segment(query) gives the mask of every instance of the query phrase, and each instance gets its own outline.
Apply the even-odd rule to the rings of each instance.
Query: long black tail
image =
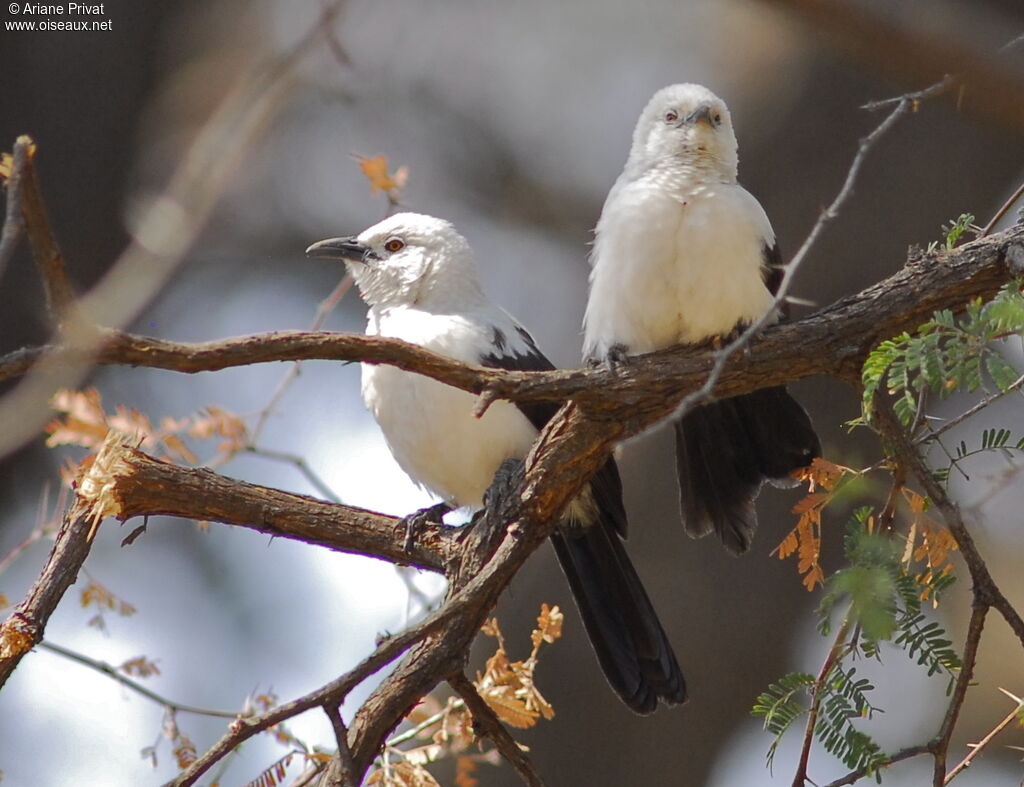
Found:
[[[631,709],[642,715],[654,711],[660,699],[669,704],[679,704],[687,699],[685,682],[669,640],[624,547],[619,534],[625,535],[625,521],[621,506],[621,486],[615,465],[610,461],[591,483],[598,512],[597,520],[587,524],[579,522],[559,530],[551,538],[557,556],[569,583],[589,637],[604,673],[613,689]],[[614,493],[614,484],[618,484],[618,498]]]
[[[806,412],[782,385],[700,406],[676,423],[677,464],[683,524],[688,534],[696,538],[715,531],[730,552],[740,554],[748,549],[757,525],[757,518],[753,502],[765,480],[778,485],[792,485],[791,471],[808,466],[820,452],[820,443]]]

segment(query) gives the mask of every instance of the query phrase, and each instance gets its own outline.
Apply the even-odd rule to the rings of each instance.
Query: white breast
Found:
[[[502,460],[525,457],[538,432],[515,406],[505,401],[495,402],[481,419],[472,415],[477,397],[433,380],[389,366],[362,365],[362,397],[379,424],[395,459],[414,481],[453,505],[481,507],[483,496]],[[478,362],[477,348],[490,339],[489,327],[470,318],[432,314],[408,308],[394,309],[372,320],[367,332],[406,339],[446,356],[472,363]]]
[[[739,321],[754,321],[770,307],[773,297],[763,283],[762,272],[764,243],[774,243],[774,235],[763,209],[749,193],[736,184],[705,184],[680,195],[655,182],[642,180],[616,188],[610,195],[597,229],[590,295],[585,322],[585,355],[601,359],[617,343],[634,355],[681,343],[694,343],[729,333]]]

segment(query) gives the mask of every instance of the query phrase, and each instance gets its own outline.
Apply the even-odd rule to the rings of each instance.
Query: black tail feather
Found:
[[[660,699],[669,704],[679,704],[687,699],[685,682],[668,638],[616,531],[618,523],[603,514],[597,521],[585,527],[578,525],[558,531],[551,538],[557,556],[571,588],[589,637],[603,671],[611,686],[624,702],[637,713],[646,714],[655,710]]]
[[[820,455],[820,443],[807,414],[782,385],[698,407],[676,423],[677,466],[679,479],[682,517],[687,533],[696,538],[716,531],[730,553],[740,554],[748,549],[757,525],[756,513],[753,502],[764,480],[780,485],[789,485],[792,471],[810,464],[813,458]]]

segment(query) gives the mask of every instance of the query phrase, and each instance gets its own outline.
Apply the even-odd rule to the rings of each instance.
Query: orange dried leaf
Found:
[[[471,758],[466,756],[459,756],[456,760],[456,770],[454,782],[456,787],[478,787],[481,782],[472,775],[477,767]]]
[[[6,179],[10,178],[13,168],[13,156],[7,152],[0,154],[0,178]]]
[[[94,580],[90,580],[89,584],[80,592],[80,602],[82,607],[87,607],[93,605],[103,608],[105,607],[111,610],[115,609],[116,597],[109,590]]]
[[[355,157],[362,172],[369,182],[373,195],[380,191],[387,193],[400,188],[400,184],[396,180],[389,172],[387,157],[383,154],[371,157],[364,157],[357,155]],[[403,182],[407,176],[406,172],[402,176]]]
[[[173,750],[174,755],[179,769],[184,770],[198,758],[196,747],[186,735],[179,733],[176,739],[177,743]]]
[[[803,584],[808,591],[813,591],[817,585],[824,585],[824,576],[822,570],[819,565],[815,564],[805,576],[802,581]]]
[[[780,560],[788,557],[796,551],[799,543],[797,531],[795,527],[783,540],[776,548],[774,552]]]
[[[830,500],[831,495],[826,492],[817,492],[815,493],[809,493],[795,504],[792,509],[792,513],[799,514],[803,514],[820,509]]]
[[[500,719],[511,726],[524,729],[534,727],[539,716],[538,712],[530,710],[524,701],[517,698],[509,686],[494,686],[485,689],[481,694],[483,698]]]
[[[535,650],[543,642],[552,643],[561,636],[564,617],[558,606],[550,607],[544,602],[541,607],[541,612],[537,619],[537,627],[532,634],[531,639]]]

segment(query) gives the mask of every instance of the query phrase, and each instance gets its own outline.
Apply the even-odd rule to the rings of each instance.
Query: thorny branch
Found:
[[[344,334],[284,333],[191,345],[149,339],[113,329],[95,329],[0,358],[0,379],[29,374],[14,399],[0,403],[0,408],[18,407],[30,396],[37,407],[57,379],[80,378],[92,363],[131,364],[192,373],[251,363],[319,358],[388,363],[439,379],[490,399],[572,401],[548,424],[528,458],[515,490],[466,534],[427,532],[409,555],[394,548],[394,519],[234,482],[209,471],[181,470],[127,449],[121,458],[130,471],[109,479],[119,494],[117,515],[171,513],[242,525],[268,532],[444,571],[452,581],[446,604],[422,622],[384,642],[356,668],[311,693],[252,718],[236,719],[225,735],[171,784],[188,786],[245,739],[309,709],[322,708],[332,720],[341,754],[328,775],[344,784],[359,781],[385,737],[418,699],[447,677],[460,675],[469,644],[502,590],[533,550],[548,537],[563,509],[620,440],[657,422],[706,381],[710,363],[716,374],[706,392],[723,397],[816,374],[831,374],[854,382],[865,354],[880,340],[916,326],[938,308],[958,308],[970,297],[992,295],[1005,280],[1024,272],[1024,227],[955,249],[915,258],[896,276],[796,323],[773,327],[742,340],[758,353],[669,350],[643,358],[612,375],[599,369],[527,374],[482,369],[452,362],[400,342]],[[183,254],[238,159],[231,156],[209,175],[202,171],[212,150],[221,150],[222,135],[242,130],[243,143],[258,131],[283,91],[280,80],[298,54],[298,48],[234,99],[207,137],[202,137],[106,282],[79,303],[86,315],[130,285],[153,293]],[[94,511],[81,496],[69,511],[46,569],[25,601],[0,629],[0,684],[41,634],[47,618],[86,558]],[[976,609],[995,606],[1024,641],[1024,625],[992,581],[952,503],[929,490],[923,460],[897,423],[896,454],[916,474],[947,519],[975,579]],[[906,97],[861,146],[842,191],[811,233],[787,274],[790,278],[825,224],[847,198],[864,153],[926,90],[916,99]],[[407,651],[406,659],[374,692],[346,730],[337,708],[355,686]],[[295,510],[308,512],[320,505],[338,513],[339,534],[315,533]],[[140,284],[124,272],[152,248],[161,249],[157,274]],[[205,502],[173,501],[169,486],[187,485],[189,477],[204,488]],[[179,196],[197,180],[205,198],[186,210]],[[16,221],[0,239],[0,262],[20,232]],[[942,732],[946,745],[963,697],[948,712]],[[10,181],[9,204],[24,205],[24,187]],[[131,298],[113,321],[120,326],[141,302]],[[967,642],[970,655],[976,650],[983,615],[979,615]],[[43,223],[22,211],[30,234]],[[218,510],[211,487],[228,500]],[[907,749],[891,762],[918,753]],[[358,538],[347,531],[361,522]]]
[[[574,401],[595,417],[626,419],[631,434],[668,415],[681,397],[703,385],[715,355],[709,348],[673,348],[638,357],[613,373],[602,369],[559,370],[550,372],[517,372],[470,366],[394,339],[345,333],[276,332],[203,343],[179,343],[104,329],[94,356],[97,363],[140,366],[192,373],[263,362],[314,359],[387,363],[437,379],[472,393],[492,392],[496,397],[520,401]],[[714,390],[715,397],[730,396],[815,375],[832,375],[856,383],[864,357],[879,341],[918,326],[939,309],[959,310],[972,297],[990,297],[1009,279],[1024,274],[1024,227],[1018,226],[949,251],[939,250],[912,258],[904,268],[887,279],[796,322],[769,327],[750,346],[751,352],[734,354],[724,366]],[[84,361],[81,352],[70,346],[24,349],[0,358],[0,380],[24,374],[46,356],[66,364]]]

